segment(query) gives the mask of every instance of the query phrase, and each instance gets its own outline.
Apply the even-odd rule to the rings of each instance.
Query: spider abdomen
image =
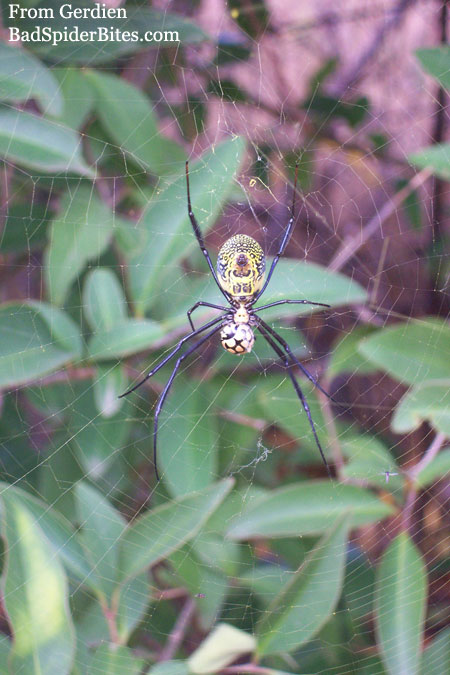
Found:
[[[248,324],[241,323],[227,322],[222,328],[220,335],[222,347],[232,354],[242,354],[251,352],[255,339],[253,331]]]
[[[261,288],[265,270],[265,257],[262,249],[256,240],[246,235],[240,234],[229,238],[219,251],[217,263],[218,279],[221,286],[227,293],[240,302],[250,301]]]

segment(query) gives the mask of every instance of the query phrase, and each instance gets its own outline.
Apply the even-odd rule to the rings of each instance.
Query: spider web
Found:
[[[434,142],[437,115],[436,84],[422,75],[413,53],[420,47],[437,44],[439,3],[390,2],[300,3],[269,0],[264,7],[213,0],[189,9],[190,15],[214,40],[125,58],[122,71],[128,81],[146,88],[166,137],[185,144],[192,165],[203,152],[219,155],[223,144],[244,137],[247,148],[228,195],[206,237],[213,262],[220,245],[233,234],[246,233],[258,240],[268,257],[274,256],[289,219],[295,159],[300,158],[296,224],[285,254],[273,277],[280,296],[324,302],[337,273],[348,278],[348,295],[326,312],[295,311],[266,316],[314,376],[319,377],[342,406],[331,405],[300,378],[330,462],[343,461],[352,442],[381,444],[393,459],[380,462],[377,488],[393,504],[402,496],[402,480],[395,469],[418,459],[432,442],[436,432],[427,424],[407,435],[392,433],[392,413],[406,389],[382,370],[368,369],[362,358],[353,371],[327,376],[327,367],[343,337],[430,315],[445,316],[445,257],[435,225],[433,185],[424,179],[398,204],[392,196],[412,180],[408,155]],[[181,318],[188,307],[201,298],[222,302],[200,252],[189,242],[187,255],[161,260],[148,317],[162,323],[165,333],[153,349],[99,364],[75,364],[15,388],[4,396],[1,426],[3,481],[22,487],[74,520],[73,485],[86,476],[128,518],[229,475],[239,486],[240,507],[228,517],[243,514],[263,492],[326,477],[308,423],[286,373],[258,337],[252,354],[242,359],[225,354],[214,338],[182,365],[160,418],[159,444],[162,483],[156,484],[151,462],[153,417],[157,398],[171,372],[167,366],[112,414],[95,408],[95,388],[121,365],[131,384],[158,362],[189,329]],[[154,595],[147,604],[146,589],[129,598],[128,611],[148,604],[132,634],[131,645],[146,658],[164,647],[173,659],[169,644],[184,630],[183,647],[188,654],[219,620],[252,633],[274,592],[304,560],[317,539],[311,536],[257,541],[250,545],[216,541],[205,529],[153,573]],[[343,596],[324,628],[292,654],[273,661],[273,667],[297,673],[384,673],[374,649],[373,580],[376,562],[399,525],[388,519],[351,531]],[[106,202],[117,218],[112,243],[88,261],[73,282],[63,306],[88,337],[86,278],[97,267],[109,267],[124,284],[131,315],[130,267],[137,265],[126,247],[140,229],[142,208],[155,195],[166,214],[186,201],[182,189],[173,204],[164,196],[181,164],[167,156],[161,177],[153,177],[118,144],[104,141],[95,124],[85,129],[87,153],[101,176],[86,198]],[[47,234],[63,192],[75,201],[80,178],[49,178],[20,167],[13,182],[9,162],[3,166],[4,215],[17,195],[26,194],[25,210],[7,221],[2,240],[7,243],[16,222],[23,233],[21,254],[4,253],[2,302],[49,299],[45,287]],[[426,636],[431,639],[448,621],[443,588],[448,562],[448,531],[443,528],[447,482],[435,484],[419,505],[423,515],[414,534],[433,570]],[[95,603],[81,583],[69,588],[77,630],[79,668],[93,646],[109,639],[107,626],[85,609]],[[323,282],[296,289],[297,270],[304,262],[322,266]],[[190,596],[201,606],[191,629],[183,621]],[[363,468],[347,480],[359,486],[377,483]],[[110,153],[117,165],[113,175],[105,175],[101,167]],[[152,232],[162,242],[169,223],[162,221]],[[215,311],[199,310],[196,326],[215,316]],[[180,10],[169,2],[152,3],[164,12]],[[366,299],[348,301],[352,289],[362,289]],[[197,209],[193,206],[201,225],[208,219],[208,209]],[[199,474],[189,471],[195,457]],[[124,659],[123,672],[134,672]],[[211,212],[214,208],[214,193],[209,194]],[[240,556],[238,580],[234,562]]]

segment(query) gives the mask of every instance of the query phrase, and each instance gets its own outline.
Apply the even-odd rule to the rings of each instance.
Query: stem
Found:
[[[184,605],[172,631],[169,636],[165,646],[161,652],[159,659],[160,662],[167,661],[172,659],[183,640],[196,606],[195,602],[192,598],[188,598]]]
[[[274,675],[275,671],[270,668],[266,668],[253,663],[245,664],[227,667],[222,669],[221,672],[224,675],[232,675],[234,674],[239,675],[247,673],[251,674],[262,675]]]
[[[424,454],[422,458],[407,474],[411,481],[409,490],[407,494],[405,504],[402,515],[402,529],[407,532],[411,527],[415,504],[419,492],[419,488],[416,483],[417,476],[436,456],[444,443],[446,439],[446,433],[438,432],[430,445]]]

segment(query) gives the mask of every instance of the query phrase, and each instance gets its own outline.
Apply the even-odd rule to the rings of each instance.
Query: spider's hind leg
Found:
[[[287,354],[283,353],[282,349],[279,347],[261,325],[258,325],[258,330],[273,349],[277,355],[281,358],[286,368],[287,373],[291,380],[298,397],[306,414],[318,449],[322,460],[326,468],[329,478],[332,479],[332,475],[319,440],[313,419],[308,404],[302,391],[291,369],[293,364],[290,362]]]

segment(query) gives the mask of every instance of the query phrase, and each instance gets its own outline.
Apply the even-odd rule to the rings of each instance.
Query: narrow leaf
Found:
[[[15,386],[38,378],[81,356],[82,346],[79,327],[62,311],[45,303],[29,302],[18,304],[7,304],[0,306],[0,386]]]
[[[359,352],[373,363],[396,379],[409,384],[417,385],[428,380],[450,378],[450,326],[444,321],[437,319],[407,321],[379,331],[360,342],[358,346]]]
[[[312,638],[329,618],[338,601],[342,589],[346,556],[346,548],[349,519],[345,515],[331,531],[322,538],[308,556],[305,562],[293,576],[265,612],[256,629],[258,640],[257,652],[259,656],[292,651]]]
[[[229,479],[182,498],[151,510],[129,525],[121,538],[119,572],[122,581],[132,578],[145,569],[165,558],[195,536],[202,526],[213,512],[220,504],[231,489],[233,481]]]
[[[108,331],[116,325],[124,321],[127,317],[127,306],[125,296],[122,288],[116,275],[108,268],[97,268],[87,273],[83,294],[83,299],[84,311],[90,325],[93,330]]]
[[[14,638],[10,662],[14,672],[41,673],[48,675],[69,675],[72,666],[75,648],[75,638],[68,606],[68,586],[65,574],[56,552],[33,516],[17,496],[7,489],[2,495],[3,515],[3,530],[6,542],[6,562],[4,584],[4,600],[6,609],[13,632]]]
[[[49,236],[49,245],[46,253],[44,266],[49,297],[55,304],[62,304],[73,282],[89,261],[94,260],[106,249],[111,238],[114,220],[114,214],[96,195],[90,187],[79,185],[66,193],[62,201],[59,216],[53,220]]]
[[[425,565],[420,554],[407,534],[403,532],[393,541],[383,555],[378,571],[375,606],[377,638],[384,665],[390,675],[417,675],[420,665],[427,592],[427,578]]]
[[[26,101],[34,99],[38,102],[43,113],[55,116],[59,116],[62,112],[63,106],[63,101],[58,83],[51,71],[30,53],[25,50],[13,47],[2,41],[0,45],[0,100],[15,101]]]
[[[188,216],[186,196],[186,179],[184,169],[177,179],[172,182],[153,199],[142,215],[141,224],[146,237],[140,249],[131,259],[129,269],[131,289],[138,313],[143,314],[144,310],[155,302],[162,277],[162,272],[169,264],[173,266],[197,245]],[[215,146],[213,151],[202,156],[200,160],[190,163],[190,177],[192,204],[202,231],[206,231],[216,218],[233,184],[234,176],[243,157],[245,146],[242,139],[236,138]]]
[[[127,356],[152,347],[153,343],[164,337],[164,331],[162,326],[155,321],[142,319],[129,319],[112,327],[111,329],[97,332],[91,339],[88,348],[91,358],[100,361],[108,360]]]
[[[188,660],[189,672],[195,675],[200,675],[218,672],[237,659],[244,655],[253,653],[256,647],[256,641],[253,636],[231,625],[223,623],[219,623],[201,644],[190,656]]]
[[[107,131],[109,136],[133,161],[146,170],[150,170],[159,175],[163,173],[175,173],[180,170],[186,156],[182,147],[170,139],[160,134],[158,127],[158,120],[153,111],[153,104],[138,88],[125,80],[113,75],[100,72],[88,71],[86,75],[95,92],[95,101],[96,109],[103,127]],[[125,107],[124,101],[128,102]]]
[[[116,586],[116,577],[119,547],[118,542],[126,524],[125,520],[106,498],[96,489],[84,482],[80,482],[76,487],[77,505],[81,530],[79,538],[84,550],[86,558],[91,564],[94,583],[100,595],[106,596],[109,601]]]
[[[0,155],[7,161],[35,170],[52,174],[73,173],[88,177],[94,177],[93,171],[85,164],[81,154],[81,139],[75,132],[47,119],[19,110],[0,108]]]
[[[228,529],[228,536],[239,540],[260,537],[271,537],[275,538],[325,533],[332,523],[336,521],[345,513],[349,513],[353,527],[378,521],[392,513],[394,509],[378,499],[371,491],[354,486],[338,484],[330,481],[312,481],[306,484],[296,484],[277,489],[253,501],[251,505],[232,521]]]

